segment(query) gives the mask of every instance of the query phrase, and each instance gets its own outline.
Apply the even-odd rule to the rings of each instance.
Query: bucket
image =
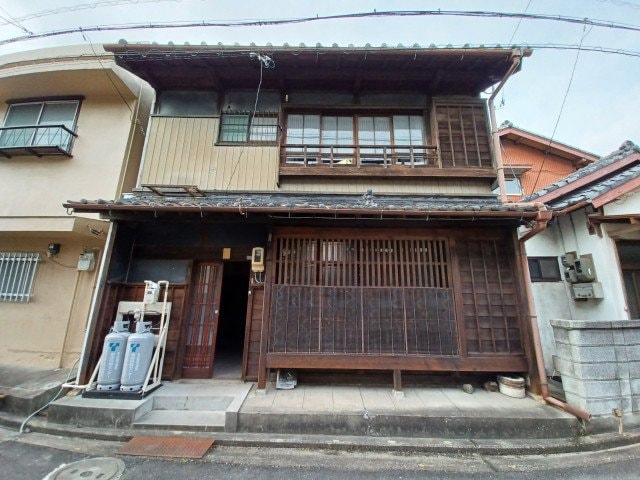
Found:
[[[497,378],[499,386],[499,391],[503,394],[515,398],[524,398],[526,394],[525,391],[525,382],[524,378],[517,376],[503,376],[499,375]]]

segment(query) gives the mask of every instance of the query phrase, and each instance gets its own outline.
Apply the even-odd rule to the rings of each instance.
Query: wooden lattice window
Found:
[[[490,168],[492,164],[490,141],[491,143],[486,113],[485,103],[470,104],[456,103],[442,103],[438,102],[435,108],[440,156],[440,160],[443,167],[481,167]]]
[[[458,346],[451,285],[448,242],[444,239],[364,238],[350,235],[343,237],[320,236],[310,237],[277,237],[275,243],[276,268],[272,298],[272,316],[270,351],[275,353],[358,354],[395,354],[458,355]]]
[[[516,278],[512,264],[513,252],[506,240],[457,240],[464,314],[464,333],[466,340],[467,354],[522,354],[523,350],[520,328],[520,316]]]

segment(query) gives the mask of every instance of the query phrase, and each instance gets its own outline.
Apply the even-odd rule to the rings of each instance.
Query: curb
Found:
[[[505,455],[531,455],[590,452],[626,446],[640,443],[640,429],[630,431],[621,435],[612,433],[597,434],[565,439],[455,439],[359,436],[305,435],[253,433],[247,433],[172,431],[91,428],[52,424],[48,424],[46,419],[36,417],[29,422],[28,430],[34,432],[59,436],[117,442],[125,442],[137,435],[180,436],[215,438],[218,446],[243,447],[315,449],[342,451],[353,451],[409,453]],[[24,418],[0,413],[0,426],[18,430]]]

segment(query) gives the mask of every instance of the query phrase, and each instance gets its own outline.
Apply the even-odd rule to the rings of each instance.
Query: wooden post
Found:
[[[401,371],[402,370],[393,370],[393,375],[394,393],[400,393],[402,392]]]

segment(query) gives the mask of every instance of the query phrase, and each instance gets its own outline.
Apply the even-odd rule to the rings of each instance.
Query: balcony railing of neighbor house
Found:
[[[77,136],[75,132],[62,124],[57,125],[48,125],[44,126],[40,125],[16,126],[4,127],[0,128],[0,155],[9,158],[17,156],[31,155],[41,157],[47,155],[58,155],[71,156],[71,151],[74,140]]]

